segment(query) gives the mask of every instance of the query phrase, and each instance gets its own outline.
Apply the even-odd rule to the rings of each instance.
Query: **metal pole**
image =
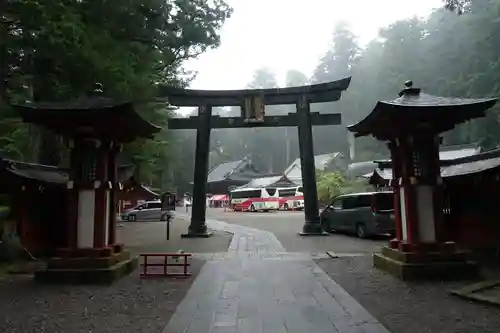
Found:
[[[170,238],[170,220],[171,218],[167,216],[166,221],[166,228],[167,233],[166,235],[168,241]]]
[[[301,235],[326,235],[320,223],[317,192],[316,177],[314,157],[314,152],[311,117],[310,112],[310,104],[307,96],[302,96],[297,104],[298,130],[299,147],[300,153],[302,180],[304,195],[304,205],[305,223]]]
[[[195,166],[194,175],[193,196],[191,218],[191,222],[187,233],[182,235],[182,237],[208,237],[212,235],[207,231],[206,218],[206,200],[209,154],[209,150],[211,126],[210,123],[212,112],[212,106],[199,106],[198,123],[196,143]]]

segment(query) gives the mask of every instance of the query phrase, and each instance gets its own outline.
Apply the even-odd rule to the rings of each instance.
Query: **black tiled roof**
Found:
[[[380,140],[389,140],[407,133],[415,131],[424,126],[436,133],[444,132],[452,129],[456,125],[468,120],[485,116],[485,112],[497,102],[497,98],[486,98],[474,99],[464,98],[442,97],[421,93],[420,89],[408,87],[401,92],[399,98],[391,101],[379,101],[371,113],[358,123],[348,126],[348,130],[358,136],[372,135]]]
[[[268,188],[289,187],[293,187],[297,185],[282,174],[277,176],[271,176],[252,179],[250,182],[242,186],[238,187],[238,189],[247,188]]]
[[[138,137],[149,138],[162,129],[143,118],[137,112],[133,103],[129,102],[115,102],[111,99],[100,96],[90,96],[63,102],[40,102],[34,103],[30,102],[12,105],[19,113],[24,122],[42,126],[58,134],[68,137],[74,136],[83,129],[90,131],[99,138],[104,138],[126,143],[134,140]]]
[[[0,166],[1,170],[18,177],[38,181],[43,183],[59,185],[66,184],[69,180],[69,173],[67,168],[63,168],[32,163],[22,162],[4,159],[0,159]],[[132,177],[135,169],[135,165],[123,165],[118,167],[118,181],[121,182]]]
[[[232,180],[243,181],[247,180],[249,181],[255,178],[258,178],[263,176],[253,165],[249,155],[244,158],[236,161],[234,161],[223,163],[217,166],[209,172],[207,179],[207,183],[211,183],[223,181],[228,180]]]
[[[215,182],[222,181],[227,179],[231,173],[238,169],[244,162],[244,160],[236,160],[238,161],[227,162],[219,165],[209,172],[207,179],[207,182],[210,183]]]
[[[447,178],[472,174],[477,173],[496,168],[500,166],[500,149],[494,150],[474,155],[463,157],[452,160],[441,161],[441,175],[443,178]],[[392,179],[392,170],[389,168],[377,168],[373,173],[385,180],[389,180]]]

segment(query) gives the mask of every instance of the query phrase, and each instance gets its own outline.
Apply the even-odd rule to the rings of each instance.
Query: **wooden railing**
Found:
[[[144,253],[139,255],[143,261],[141,264],[142,269],[141,278],[173,277],[187,277],[191,276],[191,272],[187,271],[190,266],[189,259],[193,255],[189,253]],[[173,272],[168,269],[174,267],[182,267],[181,272]],[[147,269],[153,267],[159,267],[163,268],[160,272],[156,271],[153,272]],[[157,261],[153,262],[147,260],[152,258],[161,258],[160,262]]]

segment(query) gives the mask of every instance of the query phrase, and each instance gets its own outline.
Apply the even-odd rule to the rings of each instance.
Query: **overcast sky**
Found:
[[[351,30],[359,37],[359,41],[363,44],[376,37],[380,27],[386,26],[397,20],[413,16],[426,16],[435,8],[442,6],[442,0],[271,0],[227,0],[234,9],[234,13],[221,30],[221,44],[217,49],[209,51],[198,58],[185,63],[185,67],[199,73],[190,87],[194,89],[242,89],[249,83],[255,70],[262,67],[269,67],[275,74],[282,86],[285,74],[290,69],[299,70],[310,76],[318,60],[329,46],[333,29],[337,22],[343,21],[349,24]]]

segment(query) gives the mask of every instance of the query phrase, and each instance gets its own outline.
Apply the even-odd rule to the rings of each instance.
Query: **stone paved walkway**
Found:
[[[209,260],[202,269],[182,303],[180,304],[163,333],[320,333],[362,333],[389,333],[386,329],[346,292],[318,267],[312,259],[321,255],[301,253],[287,253],[272,233],[217,221],[211,220],[208,223],[210,229],[228,231],[234,234],[228,253],[209,254],[203,258]]]

